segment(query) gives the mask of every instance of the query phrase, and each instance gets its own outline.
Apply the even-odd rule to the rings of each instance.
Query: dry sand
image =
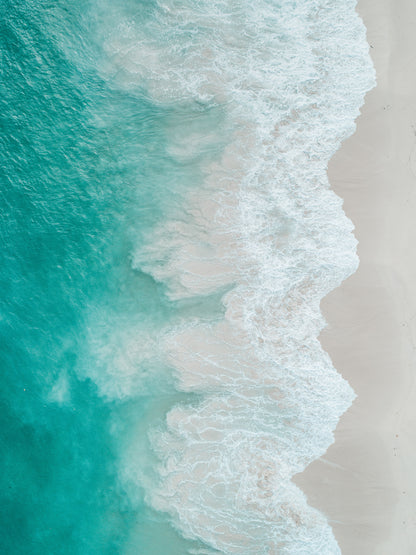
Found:
[[[367,95],[355,135],[346,142],[331,162],[329,171],[332,187],[344,200],[345,211],[355,224],[359,246],[360,266],[358,272],[324,300],[322,306],[329,325],[321,337],[324,348],[330,353],[335,366],[352,385],[358,396],[353,406],[342,418],[336,433],[336,440],[322,459],[312,464],[296,481],[306,493],[311,503],[328,516],[344,555],[416,555],[416,401],[415,378],[416,330],[416,0],[359,0],[358,9],[367,27],[372,57],[376,67],[378,87]]]

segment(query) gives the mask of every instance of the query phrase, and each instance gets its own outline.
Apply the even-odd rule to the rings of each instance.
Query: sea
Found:
[[[327,164],[344,140],[352,134],[366,94],[376,83],[364,26],[353,0],[1,0],[0,165],[1,178],[0,353],[1,375],[0,420],[0,552],[9,555],[333,555],[341,553],[327,517],[312,506],[291,479],[327,451],[340,417],[353,402],[355,394],[333,365],[317,338],[326,324],[320,310],[320,300],[356,270],[358,263],[353,226],[327,179]]]

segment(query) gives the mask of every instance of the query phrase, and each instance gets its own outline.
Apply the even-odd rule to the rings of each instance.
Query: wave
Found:
[[[334,554],[340,551],[326,518],[307,504],[306,498],[290,479],[327,450],[340,416],[352,403],[355,393],[337,372],[317,339],[325,323],[320,311],[320,300],[356,270],[358,262],[352,224],[344,214],[341,200],[330,188],[326,172],[328,162],[345,138],[352,134],[366,92],[374,86],[374,73],[368,52],[364,25],[355,11],[355,0],[205,1],[169,0],[153,3],[151,15],[143,20],[127,17],[114,26],[105,44],[106,56],[101,72],[120,89],[145,95],[155,104],[180,115],[166,120],[167,153],[179,168],[193,168],[181,193],[162,222],[147,229],[132,256],[132,267],[151,276],[164,290],[180,316],[161,327],[145,350],[148,359],[155,349],[159,363],[172,369],[177,390],[193,394],[190,401],[176,404],[167,414],[165,425],[151,430],[151,443],[158,458],[156,475],[140,475],[131,459],[124,470],[144,487],[149,505],[167,513],[185,538],[200,540],[207,546],[203,553],[253,554]],[[181,308],[188,302],[200,303],[212,295],[219,295],[222,304],[214,316],[195,310],[191,315]],[[101,374],[99,385],[107,396],[119,397],[118,376],[112,372],[110,385]]]

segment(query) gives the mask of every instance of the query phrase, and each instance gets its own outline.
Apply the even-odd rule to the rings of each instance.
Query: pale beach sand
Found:
[[[342,418],[336,433],[336,440],[322,459],[312,464],[296,481],[306,493],[311,503],[323,511],[329,518],[344,555],[411,555],[416,553],[416,401],[415,378],[416,330],[416,2],[412,0],[359,0],[358,9],[367,27],[371,53],[377,72],[377,87],[367,95],[356,133],[345,143],[330,164],[329,174],[332,187],[344,200],[345,211],[355,224],[359,246],[360,266],[358,272],[324,300],[322,306],[329,325],[321,337],[324,347],[330,354],[335,366],[351,384],[358,396],[352,407]]]

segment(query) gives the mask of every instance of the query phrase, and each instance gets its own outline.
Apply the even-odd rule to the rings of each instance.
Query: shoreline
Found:
[[[416,149],[416,75],[413,69],[416,53],[416,7],[411,0],[359,0],[357,9],[366,26],[370,51],[377,74],[377,87],[367,94],[354,135],[345,141],[330,163],[328,172],[332,189],[344,200],[344,210],[355,226],[360,264],[358,271],[324,299],[321,306],[328,325],[319,338],[332,359],[335,367],[349,382],[358,396],[349,410],[342,417],[335,433],[335,442],[323,457],[310,465],[295,481],[306,494],[310,503],[327,515],[343,555],[383,555],[416,553],[416,480],[413,476],[416,460],[416,401],[415,380],[412,374],[416,350],[416,258],[413,254],[416,243]]]

